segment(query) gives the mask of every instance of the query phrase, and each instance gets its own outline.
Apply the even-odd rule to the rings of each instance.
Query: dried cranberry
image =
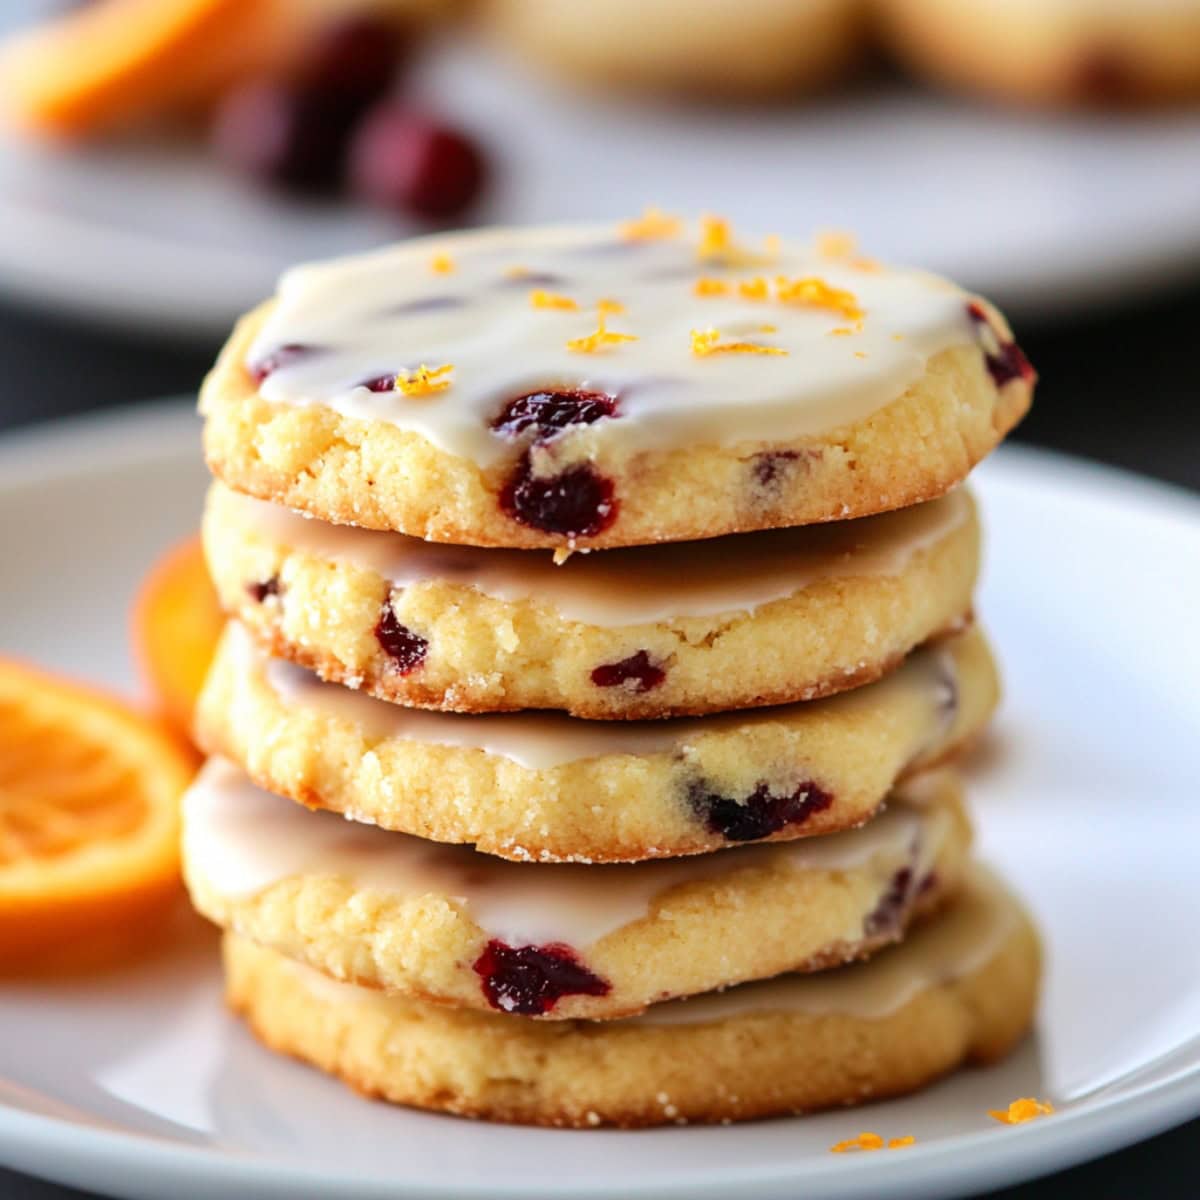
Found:
[[[358,194],[369,202],[423,218],[437,220],[455,217],[469,207],[482,189],[486,171],[482,154],[464,134],[396,104],[384,103],[368,113],[355,135],[349,158],[349,175],[352,186]]]
[[[260,384],[266,377],[315,351],[311,346],[295,343],[288,343],[281,346],[254,362],[247,365],[247,369],[256,384]]]
[[[863,932],[866,937],[895,934],[899,932],[903,916],[911,904],[915,894],[913,872],[908,866],[895,872],[886,890],[875,907],[864,920]]]
[[[263,603],[268,597],[279,596],[281,588],[280,578],[276,575],[260,582],[252,582],[246,585],[246,590],[256,602]]]
[[[509,402],[491,425],[492,430],[507,437],[514,438],[531,430],[538,441],[546,441],[562,430],[573,425],[589,425],[601,419],[616,416],[617,399],[606,393],[582,390],[540,391],[520,396]]]
[[[799,451],[783,450],[765,452],[755,456],[753,460],[753,474],[755,482],[763,489],[769,489],[778,486],[785,474],[789,471],[791,466],[800,456]]]
[[[389,373],[363,380],[359,385],[374,393],[386,393],[395,390],[396,373]]]
[[[582,965],[570,947],[561,944],[531,945],[515,947],[493,938],[474,964],[473,969],[481,978],[483,992],[491,1006],[504,1012],[525,1015],[542,1015],[552,1010],[559,999],[568,995],[605,996],[611,991],[611,985]]]
[[[611,687],[620,686],[633,693],[642,693],[650,691],[660,685],[666,677],[666,670],[653,662],[647,651],[642,650],[618,662],[599,666],[592,671],[590,677],[593,684],[599,687]]]
[[[1036,379],[1036,371],[1015,341],[1004,342],[1000,340],[983,307],[978,302],[970,302],[967,306],[968,314],[981,334],[986,330],[990,337],[981,338],[984,348],[986,367],[998,389],[1013,380],[1020,379],[1032,384]]]
[[[520,524],[547,532],[571,537],[596,535],[610,526],[616,518],[618,507],[612,482],[598,473],[588,463],[575,466],[558,475],[542,478],[533,476],[528,455],[524,455],[500,494],[500,505],[505,513]]]
[[[317,98],[332,111],[339,113],[349,122],[356,119],[388,91],[401,60],[404,47],[399,28],[393,23],[362,14],[341,19],[321,30],[309,44],[297,72],[297,79],[306,93]]]
[[[694,784],[689,788],[688,797],[691,807],[704,821],[708,830],[736,842],[759,840],[790,826],[800,825],[813,815],[825,810],[833,803],[833,795],[811,781],[805,781],[790,793],[773,793],[764,782],[742,801],[708,791],[703,784]]]
[[[429,642],[398,621],[390,603],[384,603],[374,631],[377,641],[393,661],[399,674],[406,675],[420,667],[426,658]]]
[[[212,133],[214,148],[223,160],[249,175],[264,182],[304,190],[331,190],[341,178],[348,127],[345,117],[327,107],[320,98],[288,83],[263,81],[244,84],[228,92],[216,111]]]

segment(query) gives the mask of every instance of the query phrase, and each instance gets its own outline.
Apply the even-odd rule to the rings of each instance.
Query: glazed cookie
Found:
[[[912,1091],[965,1063],[989,1064],[1015,1048],[1032,1023],[1039,985],[1040,951],[1037,935],[1019,903],[987,871],[974,867],[967,887],[952,907],[867,963],[821,973],[745,985],[727,992],[654,1006],[642,1016],[614,1022],[538,1022],[507,1015],[455,1010],[337,982],[239,936],[225,935],[226,996],[266,1044],[341,1077],[362,1093],[409,1105],[501,1121],[560,1126],[637,1126],[750,1119],[854,1104]]]
[[[791,971],[812,971],[861,958],[902,937],[910,919],[933,911],[955,894],[971,841],[957,779],[947,769],[915,777],[894,793],[886,811],[862,828],[827,837],[740,848],[727,853],[621,865],[509,863],[463,846],[450,846],[347,821],[334,814],[310,812],[254,786],[232,763],[212,758],[184,801],[184,871],[194,906],[211,920],[338,979],[457,1006],[557,1019],[623,1017],[657,1002]]]
[[[449,547],[398,534],[329,525],[216,486],[210,492],[204,526],[206,557],[223,606],[273,652],[333,680],[406,705],[472,712],[555,708],[586,718],[656,717],[702,713],[811,699],[858,686],[894,668],[915,645],[960,623],[970,607],[978,566],[979,532],[974,506],[964,491],[911,508],[858,521],[576,556],[557,567],[548,552]]]
[[[973,629],[914,653],[902,667],[880,681],[823,701],[691,720],[607,723],[541,713],[468,716],[408,710],[320,680],[301,667],[265,656],[235,623],[226,632],[198,706],[198,737],[206,751],[236,760],[261,787],[307,805],[439,842],[474,843],[480,851],[516,860],[612,862],[695,854],[742,842],[815,836],[852,828],[871,817],[901,775],[946,757],[983,727],[998,698],[995,669],[983,635]]]
[[[950,86],[1025,102],[1057,104],[1117,105],[1190,99],[1200,96],[1200,0],[1164,0],[1140,4],[1110,0],[877,0],[884,34],[892,50],[914,70]]]
[[[608,0],[600,18],[593,6],[549,0],[490,0],[481,11],[494,36],[520,56],[571,82],[708,97],[719,96],[765,98],[821,86],[840,76],[861,57],[866,41],[865,0],[745,0],[733,6],[725,0],[662,0],[650,5],[633,0]]]
[[[599,548],[683,540],[862,516],[935,498],[958,483],[1025,413],[1035,377],[998,312],[941,279],[794,245],[739,246],[722,222],[708,221],[699,237],[656,215],[626,227],[487,232],[441,237],[285,274],[277,297],[241,321],[201,391],[207,460],[215,474],[235,489],[337,523],[403,532],[432,541],[521,548]]]

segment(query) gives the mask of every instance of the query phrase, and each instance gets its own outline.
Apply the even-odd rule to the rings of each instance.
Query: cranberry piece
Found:
[[[615,416],[617,407],[616,398],[606,393],[582,390],[535,392],[520,396],[509,402],[490,426],[493,431],[513,439],[531,429],[539,442],[549,440],[558,432],[573,425],[589,425],[599,420]]]
[[[377,641],[393,661],[399,674],[406,675],[420,667],[426,658],[429,642],[398,621],[390,603],[384,603],[374,631]]]
[[[1032,384],[1036,379],[1036,372],[1032,365],[1015,341],[1002,342],[991,325],[986,312],[977,302],[970,302],[967,307],[968,314],[981,334],[987,333],[981,339],[984,346],[986,366],[996,386],[1000,388],[1014,379],[1021,379]]]
[[[490,1005],[504,1012],[525,1015],[541,1015],[551,1011],[561,997],[575,994],[603,996],[610,992],[611,985],[582,965],[571,948],[563,944],[530,945],[514,947],[493,938],[472,967],[481,978],[483,991]]]
[[[266,580],[258,582],[252,582],[246,585],[246,590],[256,602],[263,603],[268,597],[279,596],[281,589],[280,578],[276,575]]]
[[[763,489],[770,489],[778,485],[793,463],[800,458],[799,452],[790,450],[764,452],[754,457],[753,464],[753,474],[755,482]]]
[[[341,114],[347,122],[357,119],[371,105],[387,93],[400,63],[404,48],[398,27],[393,23],[366,15],[357,15],[338,21],[320,31],[310,44],[297,73],[298,81],[305,92],[321,101],[331,111]]]
[[[863,933],[868,937],[899,933],[902,918],[915,896],[913,871],[908,867],[904,867],[895,872],[886,890],[871,913],[864,920]]]
[[[396,373],[389,373],[364,380],[358,385],[366,388],[373,393],[386,393],[395,390]]]
[[[211,134],[215,150],[222,159],[243,172],[266,183],[311,191],[331,190],[340,180],[349,125],[344,115],[325,104],[319,96],[284,82],[263,81],[244,84],[230,91],[217,109]]]
[[[255,362],[246,366],[255,384],[260,384],[266,377],[304,357],[314,352],[312,347],[296,343],[283,344]]]
[[[350,153],[349,173],[352,186],[359,195],[372,203],[430,220],[440,220],[456,216],[469,207],[482,189],[486,172],[482,154],[465,135],[426,116],[386,102],[368,113],[355,135]]]
[[[642,650],[627,658],[615,663],[602,665],[593,670],[590,677],[593,684],[599,687],[611,687],[620,686],[633,693],[642,693],[650,691],[660,685],[666,677],[666,670],[652,661],[647,651]]]
[[[742,842],[762,839],[787,827],[801,824],[813,815],[826,809],[833,803],[833,795],[811,781],[805,781],[790,793],[773,793],[766,784],[760,784],[743,802],[710,792],[700,783],[689,788],[688,799],[694,811],[703,818],[709,832],[720,834],[729,841]]]
[[[500,504],[504,512],[519,523],[536,529],[569,537],[596,535],[609,527],[616,518],[618,507],[612,482],[599,474],[588,463],[575,466],[556,476],[537,478],[533,476],[526,454],[500,493]]]

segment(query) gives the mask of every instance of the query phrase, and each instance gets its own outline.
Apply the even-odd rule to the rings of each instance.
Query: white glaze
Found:
[[[579,949],[648,914],[653,898],[682,883],[724,876],[741,869],[782,863],[802,871],[850,871],[882,858],[886,865],[885,889],[893,866],[914,861],[918,876],[929,868],[951,825],[943,807],[903,803],[903,788],[891,808],[861,829],[823,837],[734,849],[715,854],[635,864],[599,865],[515,863],[481,854],[470,847],[442,844],[349,821],[333,813],[311,811],[256,787],[240,770],[224,759],[211,759],[184,798],[184,847],[190,870],[223,896],[235,900],[254,896],[277,882],[305,874],[344,877],[360,889],[383,889],[409,896],[434,895],[456,899],[484,931],[511,944],[562,942]]]
[[[977,864],[971,868],[962,896],[939,916],[910,930],[901,944],[883,951],[866,962],[810,975],[787,975],[726,990],[653,1006],[630,1022],[646,1025],[698,1024],[769,1012],[794,1012],[813,1015],[836,1013],[868,1020],[879,1020],[898,1010],[925,989],[964,977],[984,966],[999,950],[1018,922],[1018,903],[991,870]]]
[[[701,541],[576,554],[558,567],[549,552],[442,545],[399,534],[328,524],[226,489],[221,498],[242,527],[282,547],[376,573],[397,588],[434,580],[469,587],[504,601],[540,600],[552,605],[564,618],[600,626],[618,626],[735,612],[750,612],[825,579],[900,575],[915,555],[947,537],[969,518],[972,503],[963,489],[941,499],[875,517]]]
[[[784,721],[800,723],[821,712],[850,710],[863,720],[913,702],[922,705],[929,713],[928,732],[913,749],[914,755],[938,736],[950,714],[944,702],[945,690],[957,673],[953,654],[944,643],[916,650],[898,669],[874,683],[819,701],[688,719],[608,722],[585,720],[550,711],[470,715],[413,709],[383,701],[341,685],[322,681],[313,673],[287,661],[266,657],[242,626],[232,621],[226,634],[237,669],[245,675],[260,672],[284,706],[311,711],[354,724],[371,736],[480,750],[512,760],[530,769],[542,770],[585,759],[613,755],[646,755],[671,752],[680,753],[702,736]]]
[[[929,358],[953,346],[975,344],[964,292],[935,277],[911,270],[866,272],[797,244],[785,244],[770,264],[735,268],[698,260],[696,229],[663,241],[626,241],[611,227],[490,231],[411,242],[367,255],[293,269],[281,279],[277,302],[247,355],[251,365],[289,343],[322,348],[268,375],[259,388],[269,402],[325,406],[349,417],[390,423],[484,468],[513,456],[513,445],[489,428],[509,400],[537,390],[583,388],[619,396],[621,417],[587,427],[596,446],[622,451],[794,440],[860,421],[894,400],[923,375]],[[866,315],[862,330],[849,337],[831,333],[852,323],[834,311],[769,301],[694,296],[694,281],[702,275],[731,279],[815,277],[853,294]],[[452,387],[424,398],[368,391],[362,381],[424,365],[454,364]],[[596,304],[610,297],[626,307],[608,328],[638,337],[595,354],[572,353],[566,343],[596,330]],[[724,340],[752,340],[788,351],[786,356],[723,354],[700,357],[691,352],[691,330],[718,329]],[[529,294],[535,286],[568,296],[581,306],[574,312],[532,307]],[[450,255],[456,269],[436,275],[429,266],[435,252]],[[510,277],[514,266],[533,273],[530,281]]]

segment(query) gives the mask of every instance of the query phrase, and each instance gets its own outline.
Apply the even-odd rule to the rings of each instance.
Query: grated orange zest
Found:
[[[456,265],[453,259],[449,254],[443,253],[437,253],[430,259],[430,270],[436,274],[448,274],[455,271]]]
[[[787,355],[788,351],[782,348],[765,346],[756,343],[744,341],[720,342],[720,332],[713,328],[703,330],[691,330],[691,345],[692,353],[699,357],[704,357],[719,354]]]
[[[449,375],[454,369],[452,364],[447,364],[434,368],[421,364],[414,372],[399,372],[396,377],[396,389],[404,395],[411,397],[419,397],[439,393],[449,388],[453,382]]]
[[[693,286],[693,293],[700,297],[725,296],[730,290],[729,282],[711,277],[700,277]]]
[[[610,346],[638,340],[634,335],[607,330],[606,321],[607,310],[601,305],[598,312],[598,322],[596,331],[583,337],[572,339],[567,342],[567,350],[577,353],[599,353]]]
[[[858,321],[865,315],[853,293],[846,290],[837,288],[816,277],[790,279],[784,275],[775,279],[776,296],[781,302],[830,310],[849,320]]]
[[[543,290],[537,289],[530,293],[529,298],[531,306],[536,309],[548,309],[566,311],[578,311],[579,307],[578,303],[572,298]]]
[[[651,206],[646,208],[640,217],[622,223],[619,230],[622,238],[633,241],[646,240],[663,240],[677,236],[682,229],[682,221],[677,217],[666,213],[655,207]]]
[[[1012,1101],[1006,1110],[989,1110],[989,1116],[1001,1123],[1011,1125],[1021,1124],[1054,1113],[1055,1109],[1049,1101],[1039,1101],[1034,1098],[1022,1098]]]

